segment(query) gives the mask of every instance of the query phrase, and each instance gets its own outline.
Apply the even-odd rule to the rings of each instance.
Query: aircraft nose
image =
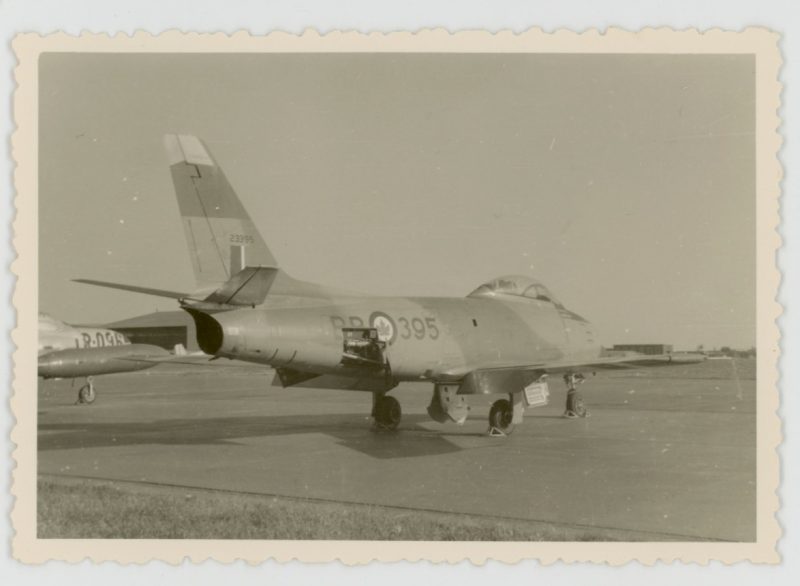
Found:
[[[55,356],[46,355],[38,358],[37,371],[38,369],[38,375],[46,378],[58,376],[63,366],[63,360]]]

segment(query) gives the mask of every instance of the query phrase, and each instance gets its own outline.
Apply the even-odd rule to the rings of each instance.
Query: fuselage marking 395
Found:
[[[395,317],[381,311],[372,312],[367,322],[359,316],[353,315],[345,317],[338,315],[329,316],[334,330],[340,330],[347,327],[356,328],[371,327],[377,330],[379,339],[391,346],[398,337],[405,340],[415,339],[420,340],[428,338],[432,340],[439,339],[440,331],[435,317],[411,316],[402,315]]]

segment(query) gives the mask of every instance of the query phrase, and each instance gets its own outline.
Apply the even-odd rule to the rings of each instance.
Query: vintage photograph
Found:
[[[168,50],[150,36],[143,50],[107,39],[97,48],[42,48],[34,64],[36,127],[30,127],[36,189],[20,194],[35,209],[30,320],[37,359],[32,388],[16,388],[30,397],[32,540],[39,544],[102,540],[249,540],[266,542],[510,542],[524,544],[624,544],[709,547],[741,553],[777,531],[758,494],[775,489],[758,473],[778,420],[760,407],[772,398],[777,334],[771,326],[774,266],[760,266],[775,248],[758,237],[772,225],[772,191],[759,190],[759,180],[776,187],[775,162],[761,175],[760,119],[759,52],[746,49],[670,50],[503,50],[487,45],[485,50],[316,50]],[[769,33],[754,31],[741,38],[771,41]]]

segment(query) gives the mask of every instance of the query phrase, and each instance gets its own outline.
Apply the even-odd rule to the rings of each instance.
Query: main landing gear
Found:
[[[374,419],[373,429],[377,431],[394,431],[398,426],[402,417],[402,411],[399,401],[393,397],[385,394],[373,393],[373,403],[372,416]]]
[[[494,402],[490,410],[488,436],[502,437],[511,434],[515,427],[523,422],[525,409],[529,407],[538,407],[547,405],[549,398],[549,391],[546,373],[539,373],[537,377],[530,382],[520,391],[509,394],[507,399],[500,399]]]
[[[501,399],[494,402],[490,410],[489,417],[489,426],[488,435],[500,437],[511,434],[515,426],[514,417],[514,410],[511,401],[505,399]]]
[[[86,384],[79,389],[76,404],[92,404],[96,399],[96,392],[95,388],[93,384],[93,376],[87,376],[86,380]]]

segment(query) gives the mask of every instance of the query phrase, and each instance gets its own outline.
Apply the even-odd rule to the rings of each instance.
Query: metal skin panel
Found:
[[[182,221],[185,237],[192,250],[191,256],[194,270],[198,284],[203,285],[211,283],[218,283],[226,281],[230,277],[229,268],[231,255],[230,248],[231,244],[240,245],[240,241],[249,240],[256,231],[252,225],[248,225],[238,218],[215,218],[212,225],[204,216],[183,216]],[[268,265],[270,261],[258,260],[262,255],[256,254],[252,244],[244,248],[244,255],[247,263]]]
[[[429,298],[386,298],[379,297],[311,307],[243,309],[217,313],[212,316],[222,326],[223,336],[217,355],[323,374],[346,374],[347,370],[342,364],[342,327],[376,327],[387,343],[387,351],[393,377],[398,380],[458,380],[468,370],[562,361],[579,353],[598,357],[600,346],[570,348],[566,342],[564,325],[555,306],[533,301],[505,302],[501,300]],[[478,385],[473,392],[488,392]]]

